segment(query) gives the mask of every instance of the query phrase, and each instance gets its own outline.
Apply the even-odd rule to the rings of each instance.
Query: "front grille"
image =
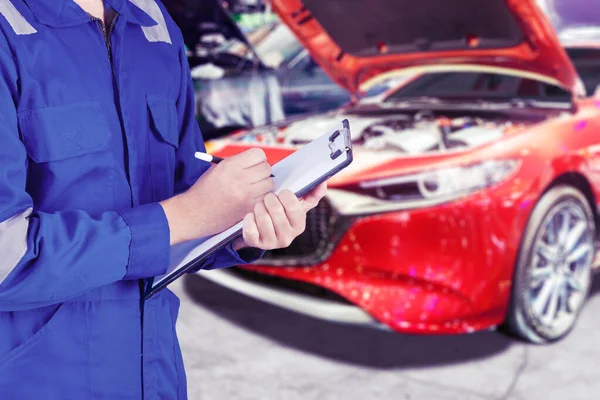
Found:
[[[334,302],[341,304],[352,304],[351,302],[334,292],[328,289],[309,283],[291,279],[283,278],[251,271],[237,267],[233,267],[229,270],[237,276],[247,281],[256,282],[269,287],[277,289],[285,289],[294,293],[305,295],[318,299]]]
[[[352,220],[338,215],[328,201],[324,199],[320,202],[318,206],[308,212],[305,231],[293,241],[291,245],[286,248],[267,251],[259,263],[265,265],[305,266],[318,264],[327,259],[343,235],[351,224]]]

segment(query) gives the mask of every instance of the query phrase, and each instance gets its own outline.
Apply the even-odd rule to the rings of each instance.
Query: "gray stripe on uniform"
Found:
[[[0,283],[2,283],[10,273],[19,263],[27,251],[27,237],[29,224],[28,219],[32,212],[32,208],[28,208],[27,210],[8,219],[0,223]]]
[[[0,12],[6,19],[17,35],[26,35],[33,34],[37,32],[33,27],[13,5],[10,0],[0,0]]]
[[[153,0],[129,0],[136,6],[148,14],[151,18],[157,22],[157,25],[149,27],[141,27],[146,37],[149,42],[164,42],[172,44],[163,13],[157,3]]]

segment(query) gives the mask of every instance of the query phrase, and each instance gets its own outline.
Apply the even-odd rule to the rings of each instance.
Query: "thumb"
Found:
[[[305,196],[301,199],[301,203],[305,210],[308,211],[313,208],[317,206],[320,201],[325,195],[327,191],[327,181],[319,185]]]

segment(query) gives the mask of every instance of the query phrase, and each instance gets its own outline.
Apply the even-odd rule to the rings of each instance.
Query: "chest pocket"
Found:
[[[109,150],[111,136],[106,119],[98,102],[88,102],[49,107],[18,112],[19,127],[29,158],[33,161],[28,164],[28,191],[32,196],[37,207],[48,211],[66,208],[74,208],[94,212],[114,207],[114,188],[115,158]],[[44,207],[51,204],[52,209]]]
[[[176,151],[179,145],[177,110],[174,101],[164,97],[152,95],[147,95],[147,104],[149,113],[150,139],[150,154],[151,160],[150,167],[152,187],[153,201],[161,201],[174,195],[174,185],[176,161]]]
[[[99,103],[95,102],[89,102],[23,111],[19,113],[19,124],[29,156],[37,163],[44,163],[63,160],[103,150],[107,148],[110,138],[110,133],[106,121],[102,115]]]

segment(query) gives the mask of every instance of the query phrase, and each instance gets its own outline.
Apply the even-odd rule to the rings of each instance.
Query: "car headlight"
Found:
[[[459,195],[486,188],[502,181],[510,175],[518,165],[518,161],[512,160],[500,160],[496,161],[488,161],[477,164],[461,167],[453,167],[424,173],[416,177],[420,194],[426,199],[445,197],[446,196]]]
[[[427,207],[454,200],[473,192],[484,189],[501,182],[514,174],[521,162],[517,160],[491,160],[463,166],[455,166],[426,171],[420,173],[362,182],[356,186],[339,188],[342,190],[330,190],[328,197],[341,214],[353,215]]]

